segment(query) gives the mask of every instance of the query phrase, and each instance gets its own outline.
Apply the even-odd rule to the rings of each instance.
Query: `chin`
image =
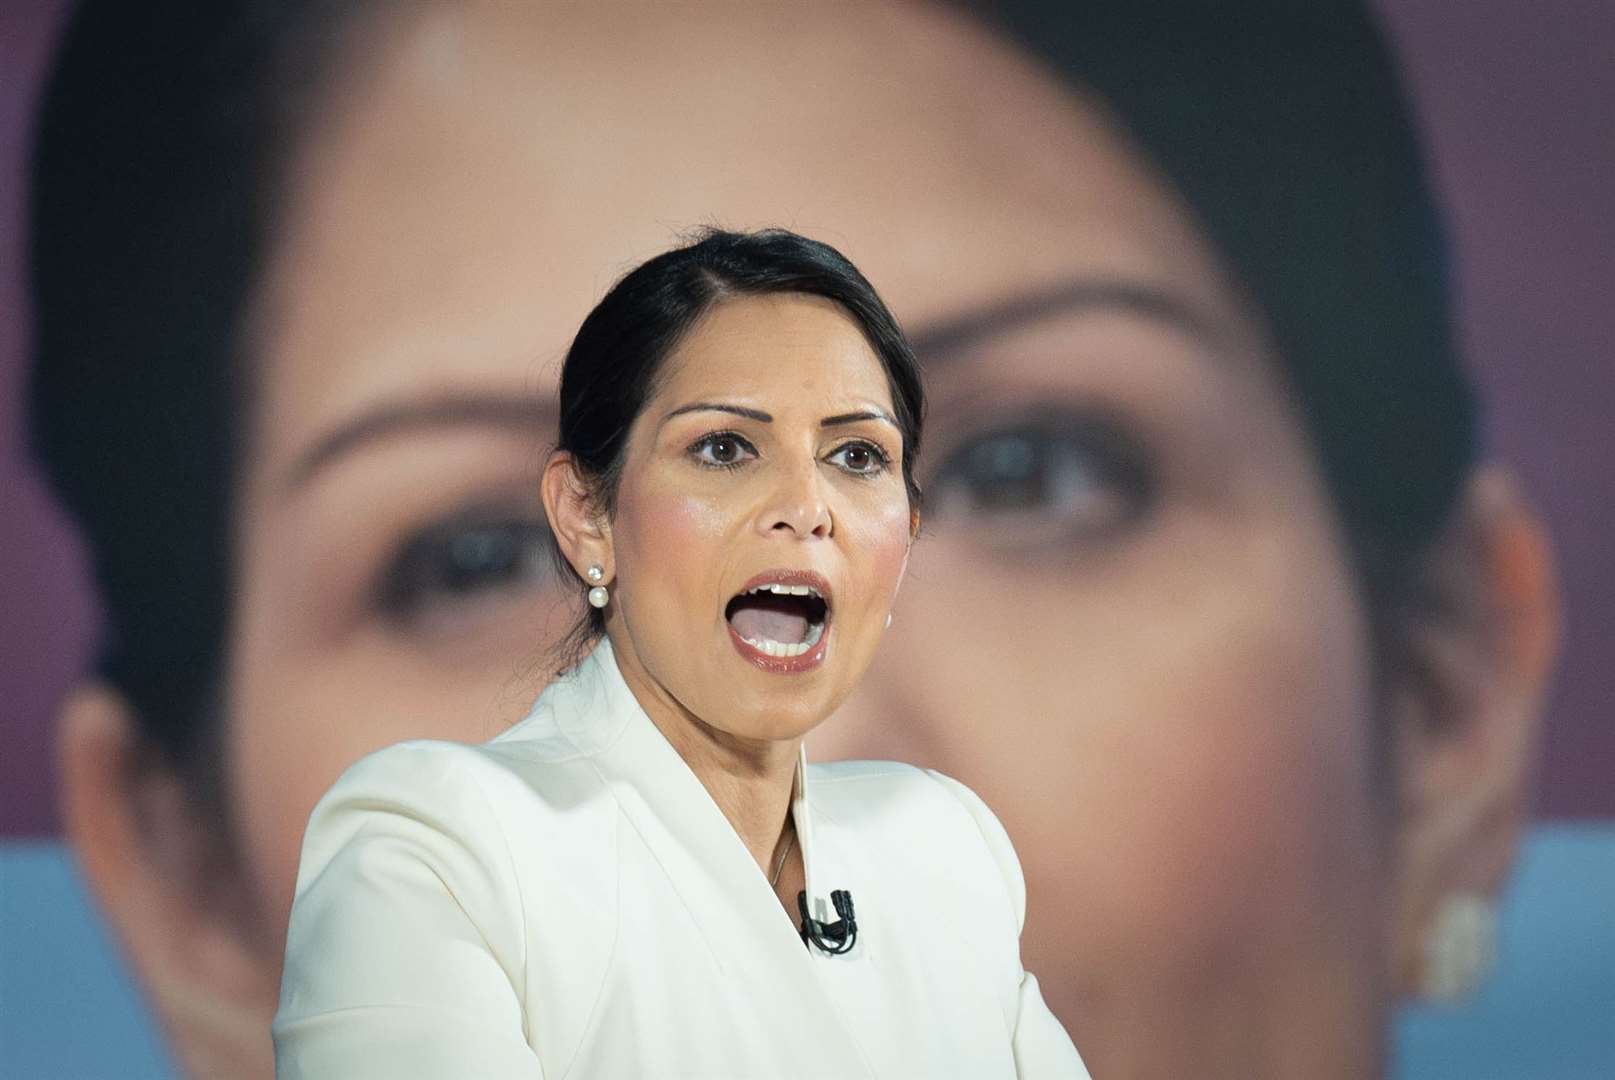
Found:
[[[822,724],[834,709],[828,701],[804,701],[803,696],[816,697],[787,689],[763,694],[738,696],[717,725],[729,733],[743,738],[772,741],[782,741],[800,739]]]

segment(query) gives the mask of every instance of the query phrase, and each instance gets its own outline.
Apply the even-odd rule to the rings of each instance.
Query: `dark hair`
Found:
[[[103,618],[98,672],[126,697],[149,739],[170,761],[204,785],[216,782],[210,751],[232,606],[232,539],[239,446],[249,393],[243,331],[282,185],[283,157],[358,10],[326,0],[267,3],[88,0],[75,5],[43,92],[32,156],[29,248],[35,353],[28,393],[31,443],[53,489],[87,540]]]
[[[1444,237],[1393,56],[1361,0],[1131,0],[1127,3],[1050,4],[1033,0],[1001,0],[975,6],[1099,105],[1184,199],[1203,232],[1234,273],[1275,338],[1282,377],[1300,409],[1378,629],[1408,589],[1419,558],[1445,528],[1476,458],[1476,405],[1453,340]]]
[[[899,326],[868,280],[834,247],[781,229],[741,233],[709,228],[691,242],[646,261],[621,278],[585,318],[567,354],[560,379],[558,450],[572,454],[581,472],[595,485],[595,496],[606,513],[613,508],[630,427],[650,399],[670,354],[700,318],[721,302],[735,297],[793,293],[822,297],[839,305],[859,326],[884,369],[903,443],[903,477],[911,505],[918,507],[921,493],[912,470],[920,449],[925,402],[919,366]],[[598,609],[588,608],[565,646],[574,647],[604,632],[604,616]],[[564,559],[557,558],[558,566],[572,573]]]
[[[155,745],[205,783],[215,779],[206,753],[228,644],[238,438],[248,406],[241,328],[269,241],[285,149],[304,124],[355,8],[332,0],[82,1],[68,28],[42,101],[33,160],[30,251],[36,334],[29,404],[32,443],[55,491],[86,537],[106,622],[100,673],[123,693]],[[1280,357],[1371,598],[1393,596],[1407,569],[1444,526],[1474,455],[1474,411],[1450,336],[1440,231],[1391,57],[1360,2],[1345,0],[1154,0],[1069,4],[979,0],[976,6],[1069,81],[1087,87],[1180,192],[1273,328]]]

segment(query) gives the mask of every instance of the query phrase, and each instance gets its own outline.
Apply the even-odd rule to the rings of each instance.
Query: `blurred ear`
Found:
[[[1399,989],[1408,994],[1420,985],[1424,941],[1444,899],[1465,894],[1494,899],[1506,880],[1531,809],[1530,796],[1548,680],[1557,651],[1559,618],[1557,586],[1545,530],[1508,478],[1498,470],[1480,470],[1470,482],[1453,525],[1422,566],[1413,604],[1400,616],[1395,650],[1387,665],[1397,807],[1397,897],[1393,963]]]
[[[607,583],[615,577],[609,521],[599,510],[592,492],[577,468],[574,458],[568,453],[559,450],[548,459],[541,480],[541,496],[550,524],[562,553],[581,579],[587,567],[597,565],[603,568]]]
[[[59,755],[66,830],[84,877],[121,944],[187,1075],[199,1077],[272,1076],[273,1069],[269,1027],[277,1000],[280,960],[254,941],[251,909],[227,856],[227,839],[219,815],[198,808],[177,776],[142,738],[125,699],[105,684],[79,686],[64,703],[59,719]]]

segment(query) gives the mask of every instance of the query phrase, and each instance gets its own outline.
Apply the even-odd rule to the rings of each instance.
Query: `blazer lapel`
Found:
[[[874,1075],[837,998],[754,860],[702,784],[641,708],[620,675],[609,641],[603,640],[567,682],[573,684],[552,703],[554,720],[576,747],[593,761],[631,824],[664,871],[723,974],[759,985],[759,1009],[779,1012],[779,1020],[802,1034],[817,1066],[829,1075]],[[792,805],[809,885],[810,911],[819,908],[812,814],[805,793],[806,772],[800,759]]]

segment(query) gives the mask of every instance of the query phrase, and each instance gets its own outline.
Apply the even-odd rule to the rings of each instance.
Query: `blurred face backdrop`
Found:
[[[1182,199],[1099,102],[962,12],[916,5],[598,8],[463,3],[378,7],[335,31],[319,89],[281,150],[288,163],[245,312],[229,559],[232,595],[216,699],[212,789],[145,761],[127,698],[101,682],[76,692],[63,715],[69,826],[93,885],[190,1069],[269,1074],[267,1032],[303,825],[318,795],[363,753],[407,737],[485,740],[521,715],[548,675],[544,656],[581,601],[552,571],[536,479],[553,432],[550,398],[570,332],[615,276],[694,225],[785,226],[837,244],[878,283],[926,363],[932,406],[919,474],[926,502],[895,617],[867,679],[808,747],[814,757],[887,756],[933,766],[973,784],[1009,827],[1029,879],[1025,959],[1097,1075],[1364,1075],[1379,1067],[1386,1007],[1417,981],[1420,941],[1445,896],[1495,889],[1512,853],[1551,626],[1540,540],[1505,481],[1482,471],[1468,482],[1429,566],[1447,616],[1400,632],[1394,664],[1269,325]]]

